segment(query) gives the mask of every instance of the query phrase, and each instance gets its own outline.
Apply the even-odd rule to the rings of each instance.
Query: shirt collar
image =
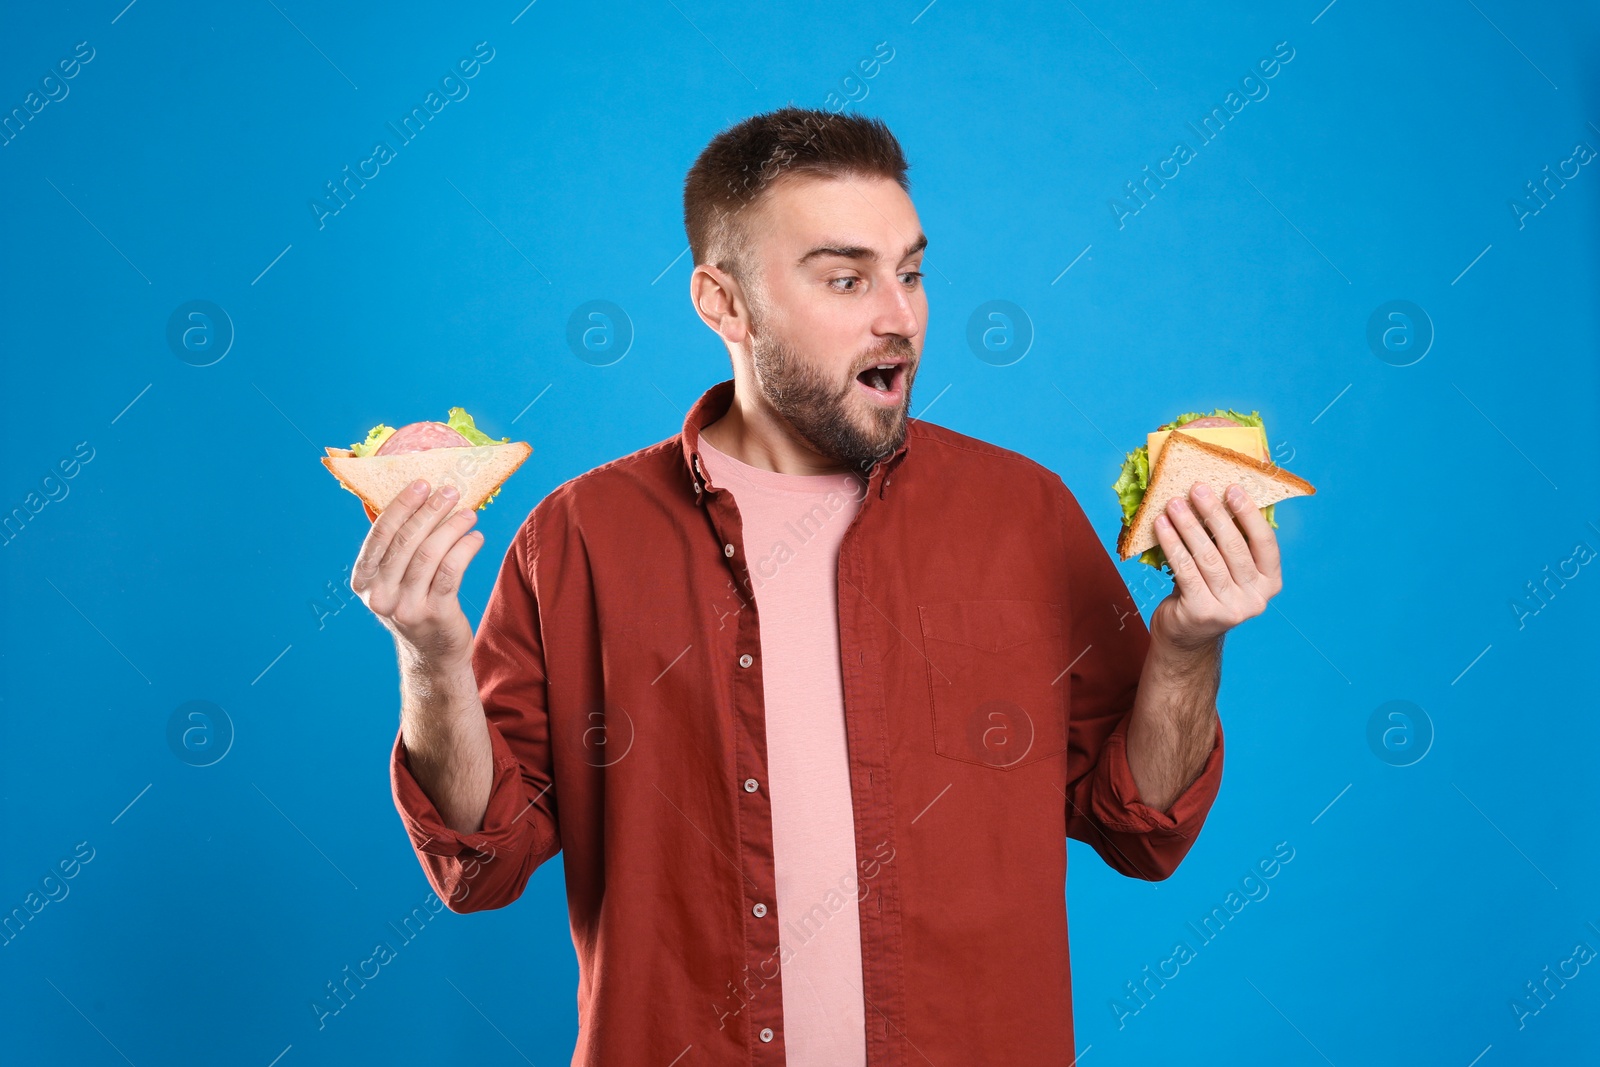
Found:
[[[680,440],[683,456],[697,505],[704,503],[705,483],[699,450],[699,436],[702,429],[723,416],[731,407],[735,391],[735,380],[729,379],[710,387],[692,407],[685,418]],[[879,497],[883,496],[890,481],[889,472],[896,467],[906,454],[914,425],[908,430],[904,441],[886,461],[875,463],[869,474],[869,489],[873,479],[878,479]]]

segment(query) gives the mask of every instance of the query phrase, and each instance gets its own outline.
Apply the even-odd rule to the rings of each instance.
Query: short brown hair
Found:
[[[819,177],[862,176],[892,179],[909,193],[908,164],[897,139],[880,119],[789,106],[748,118],[718,134],[702,151],[687,174],[684,189],[684,221],[694,264],[711,263],[744,283],[750,280],[746,258],[749,237],[741,223],[763,194],[780,176],[801,174]]]

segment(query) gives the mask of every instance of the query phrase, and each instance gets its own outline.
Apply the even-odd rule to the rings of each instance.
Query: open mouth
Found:
[[[865,394],[871,399],[877,402],[891,405],[899,402],[903,394],[903,384],[905,376],[905,364],[881,364],[869,368],[859,374],[857,380]]]

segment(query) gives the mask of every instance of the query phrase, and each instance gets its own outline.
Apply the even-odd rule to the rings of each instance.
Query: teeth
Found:
[[[899,364],[886,363],[869,367],[859,375],[860,380],[877,390],[887,392],[891,387],[891,382],[894,380]]]

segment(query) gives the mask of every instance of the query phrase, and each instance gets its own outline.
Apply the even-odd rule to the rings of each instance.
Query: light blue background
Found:
[[[687,405],[729,371],[724,349],[689,310],[680,182],[697,152],[724,125],[779,105],[841,102],[887,120],[912,159],[913,196],[927,234],[931,320],[915,408],[933,421],[1026,453],[1060,472],[1109,546],[1119,523],[1110,481],[1148,428],[1194,406],[1258,407],[1283,465],[1317,484],[1317,496],[1279,506],[1287,588],[1267,613],[1229,636],[1220,705],[1228,740],[1225,781],[1201,839],[1169,882],[1126,880],[1074,841],[1069,888],[1079,1052],[1089,1063],[1498,1064],[1573,1062],[1599,1052],[1600,966],[1588,965],[1520,1029],[1510,1003],[1582,942],[1600,950],[1594,644],[1600,577],[1590,563],[1520,626],[1512,603],[1581,544],[1600,551],[1595,465],[1598,163],[1591,162],[1520,229],[1509,203],[1582,142],[1600,149],[1593,6],[1460,2],[1255,5],[789,5],[781,11],[681,0],[613,7],[562,2],[328,10],[296,0],[201,7],[115,0],[11,10],[0,38],[0,109],[10,111],[82,40],[96,55],[0,154],[5,205],[3,508],[19,507],[82,441],[94,456],[5,547],[2,909],[15,908],[81,840],[95,856],[0,954],[8,1063],[566,1063],[576,1035],[575,970],[559,862],[544,866],[513,908],[434,920],[320,1032],[309,1005],[430,892],[393,810],[386,770],[398,704],[391,639],[358,601],[319,621],[368,524],[316,459],[377,423],[442,417],[452,403],[536,451],[480,520],[488,539],[466,582],[475,620],[511,533],[548,490],[577,473],[677,432]],[[321,230],[308,203],[484,40],[495,58]],[[1296,850],[1269,887],[1120,1029],[1111,1004],[1281,842]],[[964,339],[973,309],[998,298],[1023,307],[1035,336],[1026,358],[1003,368],[977,358]],[[1368,348],[1368,317],[1395,298],[1421,305],[1437,335],[1425,359],[1396,368]],[[568,349],[568,316],[595,298],[622,306],[636,335],[625,359],[597,368]],[[223,307],[237,335],[225,359],[196,368],[167,346],[168,317],[196,298]],[[168,747],[168,719],[191,699],[219,704],[236,733],[225,759],[194,768]],[[1436,735],[1420,763],[1394,768],[1367,745],[1368,718],[1391,699],[1417,703]],[[1295,55],[1210,145],[1188,130],[1283,40]],[[1120,229],[1108,202],[1181,138],[1198,156]],[[1123,565],[1147,617],[1167,585],[1147,567]],[[844,81],[881,41],[894,53],[869,81]]]

